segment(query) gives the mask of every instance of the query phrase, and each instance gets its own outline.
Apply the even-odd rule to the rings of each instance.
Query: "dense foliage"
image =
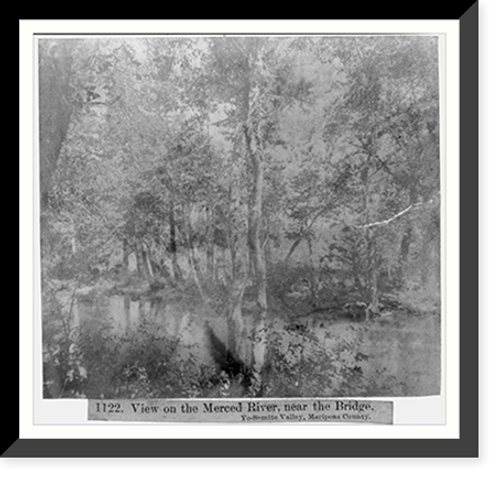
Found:
[[[417,316],[421,311],[439,311],[440,265],[439,71],[437,38],[424,36],[339,37],[179,37],[48,39],[39,40],[40,177],[44,364],[47,396],[171,397],[374,393],[395,392],[386,383],[373,384],[362,373],[366,355],[339,341],[329,348],[301,319],[319,315],[327,321],[376,319],[394,310]],[[229,375],[222,364],[200,365],[194,353],[181,361],[175,352],[180,335],[164,335],[161,341],[147,327],[126,340],[109,331],[108,314],[101,310],[97,328],[85,329],[77,310],[87,301],[97,302],[114,295],[124,298],[124,318],[129,318],[130,301],[165,302],[211,323],[231,358],[243,365],[239,373]],[[141,309],[139,318],[149,318]]]

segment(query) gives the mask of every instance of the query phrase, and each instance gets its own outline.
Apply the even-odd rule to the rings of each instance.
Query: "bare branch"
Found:
[[[402,211],[398,213],[392,217],[386,220],[381,221],[363,225],[356,227],[364,228],[368,228],[381,225],[388,224],[406,213],[418,204],[413,204],[415,205],[411,205]]]
[[[437,192],[426,202],[421,201],[416,203],[412,204],[403,210],[399,212],[393,216],[385,220],[371,223],[363,225],[356,225],[353,227],[360,228],[369,228],[375,226],[385,225],[390,223],[405,214],[412,209],[417,208],[425,204],[429,204],[433,203],[435,198],[440,194]]]

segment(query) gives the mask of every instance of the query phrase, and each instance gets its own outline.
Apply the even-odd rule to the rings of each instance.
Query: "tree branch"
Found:
[[[385,220],[371,223],[363,225],[355,225],[356,228],[369,228],[375,226],[386,225],[400,217],[405,214],[412,209],[422,206],[427,203],[432,203],[437,195],[439,195],[439,192],[437,192],[425,203],[422,201],[412,204],[403,210],[391,217]]]
[[[414,204],[409,206],[405,209],[392,217],[386,220],[376,222],[359,226],[355,226],[357,227],[362,228],[368,228],[381,225],[388,224],[406,213],[418,204]]]
[[[103,105],[110,106],[117,102],[121,97],[122,96],[121,94],[109,101],[77,101],[73,102],[73,104],[82,105]]]
[[[243,50],[243,49],[236,40],[235,38],[231,37],[226,37],[232,41],[232,42],[242,54],[246,57],[248,57],[248,53]]]

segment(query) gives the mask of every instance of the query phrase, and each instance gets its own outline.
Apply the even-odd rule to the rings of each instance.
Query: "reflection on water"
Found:
[[[364,358],[360,365],[364,377],[377,382],[391,382],[392,396],[415,396],[440,394],[441,323],[436,315],[413,317],[397,314],[368,323],[355,323],[329,318],[318,320],[311,317],[303,323],[307,333],[314,333],[322,347],[331,351],[343,344],[353,354],[349,357]],[[73,324],[83,331],[99,330],[104,321],[109,324],[110,333],[120,337],[132,337],[140,329],[157,338],[175,338],[178,342],[177,353],[182,360],[193,353],[199,363],[211,365],[212,361],[207,345],[204,323],[208,321],[217,335],[223,340],[227,338],[227,326],[224,320],[206,314],[169,304],[163,300],[148,300],[116,295],[112,296],[102,296],[88,300],[80,299],[72,314]],[[286,321],[274,318],[272,330],[281,332],[283,344],[301,341],[300,334],[286,332]]]
[[[120,337],[133,337],[139,330],[148,335],[157,339],[168,338],[177,340],[176,353],[181,358],[186,358],[191,354],[196,356],[200,362],[210,365],[211,361],[207,347],[203,322],[199,316],[189,311],[182,311],[163,300],[134,299],[129,295],[116,295],[114,296],[102,296],[88,300],[79,300],[76,314],[73,315],[74,327],[78,327],[84,332],[90,332],[102,330],[103,322],[108,328],[108,333]]]
[[[407,387],[408,391],[403,391],[410,395],[425,394],[440,394],[440,343],[441,339],[440,322],[434,315],[423,318],[417,318],[405,317],[393,326],[379,327],[368,332],[362,343],[371,360],[368,364],[374,374],[385,373],[395,377]]]

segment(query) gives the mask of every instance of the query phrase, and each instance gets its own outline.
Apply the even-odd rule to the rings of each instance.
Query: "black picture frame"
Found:
[[[19,421],[14,421],[8,426],[4,423],[0,447],[3,457],[196,457],[200,458],[233,457],[273,457],[277,458],[296,457],[314,458],[337,457],[428,457],[478,457],[478,232],[478,1],[446,18],[460,21],[460,402],[460,437],[456,439],[27,439],[19,437]],[[18,356],[12,353],[12,349],[3,348],[4,365],[10,365],[11,377],[4,378],[4,384],[8,384],[9,394],[4,393],[1,400],[4,419],[8,415],[19,420],[19,397],[10,391],[18,391],[19,361],[16,369],[11,359]],[[19,344],[19,330],[14,323],[10,334],[11,342]]]

